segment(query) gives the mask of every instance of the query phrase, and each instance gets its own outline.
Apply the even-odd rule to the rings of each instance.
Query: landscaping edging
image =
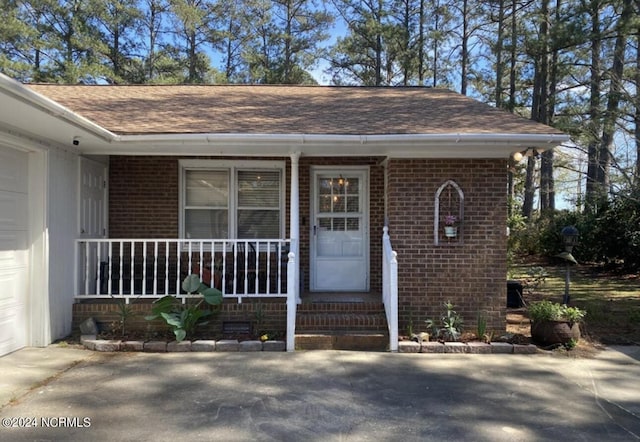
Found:
[[[204,340],[173,342],[161,341],[129,341],[96,339],[94,335],[86,336],[81,336],[81,343],[89,350],[104,352],[131,351],[150,352],[281,352],[286,350],[286,343],[282,341],[270,340],[264,342],[256,340],[245,341],[231,340]],[[464,354],[536,354],[538,350],[534,344],[523,345],[496,342],[488,344],[479,342],[464,343],[458,342],[428,342],[400,341],[398,347],[398,353]]]
[[[443,343],[437,342],[430,342],[400,341],[398,348],[398,353],[421,353],[476,354],[536,354],[538,350],[536,346],[532,344],[523,345],[498,342],[493,343],[471,342],[466,343],[456,342],[447,342]]]
[[[96,339],[94,335],[86,336],[81,336],[81,343],[89,350],[104,352],[130,351],[149,352],[258,352],[262,351],[271,352],[280,352],[285,351],[286,345],[284,341],[269,340],[264,342],[256,340],[247,341],[229,340],[221,340],[217,341],[211,340],[181,341],[182,342],[174,341],[170,342],[164,341],[129,341]]]

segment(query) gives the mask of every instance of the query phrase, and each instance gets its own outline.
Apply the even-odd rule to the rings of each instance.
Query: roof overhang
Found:
[[[534,148],[539,152],[552,148],[569,140],[569,136],[562,134],[522,134],[478,133],[355,135],[293,134],[221,134],[216,133],[200,134],[151,134],[129,135],[116,134],[26,87],[18,82],[0,74],[0,95],[2,102],[0,109],[0,129],[13,135],[28,138],[37,142],[69,148],[86,155],[206,155],[280,157],[296,153],[306,156],[378,156],[408,158],[506,158],[516,152]]]

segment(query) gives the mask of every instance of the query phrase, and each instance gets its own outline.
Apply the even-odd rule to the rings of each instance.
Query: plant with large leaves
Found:
[[[182,289],[189,294],[198,293],[202,296],[194,303],[184,303],[178,298],[172,295],[168,295],[161,298],[154,302],[152,309],[152,314],[145,317],[148,320],[154,320],[160,318],[164,319],[171,328],[178,342],[182,341],[188,336],[192,335],[195,330],[196,326],[207,324],[203,320],[218,312],[223,299],[221,291],[215,288],[210,287],[203,283],[197,275],[191,274],[186,277],[182,283]],[[204,302],[215,308],[212,309],[204,309],[200,307]]]

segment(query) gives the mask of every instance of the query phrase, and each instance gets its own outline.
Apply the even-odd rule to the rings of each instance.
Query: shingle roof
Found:
[[[506,112],[448,90],[423,88],[376,88],[354,87],[240,85],[169,85],[157,86],[57,85],[33,84],[28,87],[116,134],[162,134],[195,133],[373,135],[394,134],[472,134],[491,133],[514,134],[561,134],[558,130]]]

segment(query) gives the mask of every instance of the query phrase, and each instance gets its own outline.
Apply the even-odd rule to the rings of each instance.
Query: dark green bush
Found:
[[[620,264],[628,271],[640,270],[640,199],[637,194],[627,194],[614,197],[607,206],[602,208],[598,213],[585,213],[562,211],[540,215],[534,222],[526,223],[517,217],[512,217],[509,221],[511,232],[509,240],[509,251],[511,255],[521,256],[529,255],[554,256],[563,250],[562,239],[560,233],[564,226],[574,225],[580,233],[579,242],[573,251],[573,256],[580,262],[593,262],[605,264]]]

